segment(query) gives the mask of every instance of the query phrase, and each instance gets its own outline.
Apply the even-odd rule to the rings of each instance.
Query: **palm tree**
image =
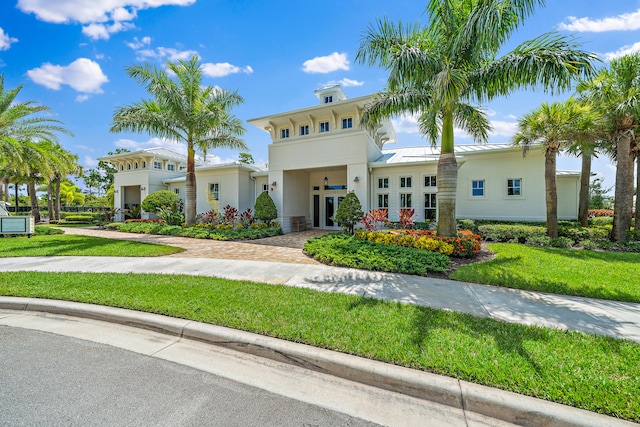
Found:
[[[167,68],[176,76],[177,81],[172,80],[166,71],[148,65],[127,67],[127,73],[139,83],[144,85],[153,99],[147,100],[117,109],[114,114],[111,132],[129,131],[139,133],[145,133],[187,145],[186,199],[185,208],[186,225],[192,225],[196,220],[196,197],[195,154],[197,149],[206,155],[207,151],[214,148],[224,147],[247,150],[246,144],[238,137],[245,131],[241,121],[229,111],[244,101],[237,93],[209,86],[202,86],[202,70],[198,58],[194,56],[187,61],[167,62]]]
[[[594,80],[582,82],[577,89],[596,106],[604,119],[609,141],[612,145],[613,152],[616,163],[616,175],[614,209],[614,219],[611,237],[612,241],[623,241],[627,239],[627,232],[630,228],[633,207],[634,171],[634,161],[637,156],[638,146],[636,139],[636,129],[640,123],[640,82],[638,78],[640,74],[640,53],[634,53],[612,60],[607,68],[602,69]],[[636,208],[640,207],[637,203]]]
[[[518,130],[514,137],[514,144],[523,146],[523,153],[526,153],[530,146],[535,143],[540,143],[544,146],[545,162],[546,223],[547,227],[547,235],[552,238],[558,238],[557,197],[556,174],[556,166],[557,154],[562,150],[568,148],[571,141],[583,141],[589,139],[592,134],[598,130],[598,121],[597,114],[586,104],[571,98],[564,102],[544,103],[539,107],[524,115],[518,122]]]
[[[438,167],[438,236],[456,236],[455,204],[457,183],[457,164],[454,152],[454,125],[466,131],[478,142],[487,142],[491,128],[484,111],[477,105],[520,89],[540,86],[552,92],[567,90],[578,76],[589,76],[592,70],[591,62],[596,56],[579,49],[577,44],[570,39],[554,34],[547,34],[523,43],[511,52],[498,57],[501,48],[511,35],[533,12],[536,6],[544,4],[544,0],[521,0],[516,2],[505,0],[429,0],[427,11],[429,17],[427,26],[394,24],[385,19],[370,27],[361,42],[356,58],[358,62],[382,66],[390,71],[385,91],[377,95],[373,102],[366,106],[362,121],[370,128],[382,119],[403,113],[418,114],[420,131],[434,146],[441,137],[441,151]]]

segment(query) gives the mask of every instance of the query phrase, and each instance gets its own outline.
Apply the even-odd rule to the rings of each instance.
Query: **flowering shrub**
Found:
[[[225,224],[230,225],[232,229],[237,219],[238,219],[238,210],[234,207],[228,204],[224,208],[223,217],[224,215],[224,220]]]
[[[384,209],[376,210],[374,209],[368,212],[360,219],[364,226],[367,231],[377,231],[388,223],[388,210]]]
[[[481,239],[479,235],[475,234],[468,230],[462,230],[458,232],[458,236],[454,238],[445,238],[436,236],[434,231],[430,230],[404,230],[374,231],[356,230],[355,236],[361,239],[383,244],[410,247],[440,253],[457,257],[471,257],[475,255],[480,251],[481,245]]]
[[[606,209],[591,209],[593,210],[588,210],[588,213],[589,217],[613,217],[614,215],[614,210]]]
[[[406,209],[401,209],[399,213],[400,223],[400,228],[405,230],[414,228],[414,224],[417,217],[413,208]]]
[[[247,228],[254,222],[253,213],[251,209],[252,208],[247,208],[245,211],[240,214],[239,219],[240,224],[238,224],[243,226],[243,228]]]
[[[215,209],[202,213],[198,218],[198,222],[210,227],[213,228],[219,224],[220,220],[220,213]]]

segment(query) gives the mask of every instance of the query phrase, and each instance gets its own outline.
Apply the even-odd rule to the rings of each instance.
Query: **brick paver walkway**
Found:
[[[169,245],[184,248],[183,252],[167,256],[179,258],[207,258],[252,260],[278,262],[306,264],[320,264],[311,258],[302,253],[302,249],[304,244],[309,238],[322,235],[327,232],[320,230],[310,230],[262,239],[239,242],[220,241],[171,236],[152,235],[120,232],[95,228],[70,228],[64,228],[66,234],[75,234],[117,239]]]

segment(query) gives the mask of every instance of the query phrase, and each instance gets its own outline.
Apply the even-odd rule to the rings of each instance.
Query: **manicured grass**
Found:
[[[630,302],[640,302],[640,253],[608,252],[534,247],[515,244],[489,244],[488,248],[498,255],[494,260],[467,265],[459,268],[451,275],[452,279],[529,290]]]
[[[426,275],[430,272],[445,272],[450,264],[449,258],[445,255],[433,252],[400,246],[371,242],[341,233],[336,233],[310,239],[304,246],[304,252],[319,261],[326,264],[370,270],[420,275]]]
[[[0,273],[0,295],[51,298],[129,308],[216,324],[367,357],[513,391],[635,421],[640,421],[640,344],[599,336],[505,323],[462,314],[347,295],[320,292],[304,289],[202,277],[154,275],[19,272],[15,273]]]
[[[57,235],[36,235],[29,239],[25,236],[0,238],[0,257],[51,256],[134,256],[138,257],[151,256],[159,256],[182,252],[182,248],[138,242],[109,239],[77,235]]]

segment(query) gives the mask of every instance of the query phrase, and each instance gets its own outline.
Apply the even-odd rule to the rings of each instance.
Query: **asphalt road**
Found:
[[[45,332],[0,326],[0,426],[275,426],[371,426],[376,425],[357,418],[291,399],[192,368],[110,346]]]

